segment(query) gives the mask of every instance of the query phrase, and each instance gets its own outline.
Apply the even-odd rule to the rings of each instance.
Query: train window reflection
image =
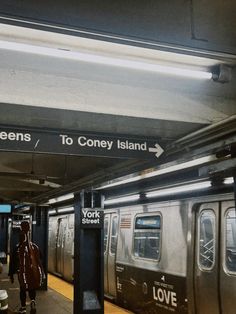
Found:
[[[135,222],[134,239],[134,256],[142,258],[155,260],[159,260],[160,256],[160,247],[161,217],[159,214],[154,216],[149,216],[137,217]]]
[[[111,239],[110,252],[111,254],[115,254],[116,250],[117,242],[117,230],[118,222],[118,218],[117,216],[113,216],[112,218],[111,235]]]
[[[105,218],[104,221],[104,252],[108,251],[107,250],[108,236],[108,218]]]
[[[229,208],[226,214],[226,255],[225,253],[226,259],[226,265],[227,269],[231,272],[236,272],[236,215],[235,208]]]
[[[203,211],[202,211],[200,216],[199,241],[199,249],[198,260],[200,267],[204,270],[210,270],[214,267],[215,261],[215,241],[216,243],[215,234],[216,234],[215,227],[215,215],[213,211],[211,210],[205,210]]]

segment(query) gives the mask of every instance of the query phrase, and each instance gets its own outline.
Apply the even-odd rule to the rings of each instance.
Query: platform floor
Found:
[[[60,314],[73,313],[73,285],[70,284],[52,275],[48,274],[48,291],[37,291],[37,296],[36,300],[37,306],[37,314]],[[19,286],[16,274],[15,276],[15,280],[13,284],[10,281],[7,275],[8,270],[6,265],[4,265],[3,273],[0,276],[0,289],[7,290],[9,299],[8,303],[9,307],[8,314],[17,313],[18,308],[20,307],[19,290]],[[104,314],[124,314],[133,313],[126,310],[122,309],[111,303],[104,301]],[[28,298],[27,307],[27,313],[30,313],[30,303]]]
[[[72,301],[73,299],[73,285],[70,284],[62,280],[61,279],[50,274],[48,274],[48,287],[56,291]],[[107,314],[125,314],[132,313],[132,312],[122,309],[115,305],[109,302],[105,301],[104,304],[104,313]]]
[[[71,300],[65,297],[59,293],[48,287],[48,291],[37,291],[36,303],[37,305],[37,314],[58,314],[73,313],[73,304]],[[19,285],[18,280],[15,274],[15,279],[13,285],[10,281],[7,275],[8,270],[8,266],[4,264],[4,270],[2,274],[0,274],[0,289],[6,290],[8,294],[8,303],[9,309],[8,314],[16,313],[20,306],[19,289]],[[27,297],[27,313],[30,313],[30,302]]]

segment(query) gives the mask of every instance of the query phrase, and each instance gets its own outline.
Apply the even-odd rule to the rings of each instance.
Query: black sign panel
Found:
[[[116,266],[117,290],[117,296],[118,304],[128,304],[130,309],[138,311],[143,314],[153,313],[164,314],[176,313],[187,314],[188,312],[188,304],[186,286],[186,277],[171,274],[158,271],[154,271],[117,263]]]
[[[33,152],[40,153],[47,153],[73,155],[98,156],[120,158],[126,158],[147,159],[158,158],[163,153],[163,149],[156,141],[152,140],[137,138],[131,138],[100,134],[92,134],[81,132],[54,131],[50,130],[27,129],[19,129],[7,127],[0,127],[0,150],[5,151]]]
[[[89,209],[83,208],[81,211],[81,216],[80,227],[84,229],[87,228],[103,228],[103,211],[98,209]]]

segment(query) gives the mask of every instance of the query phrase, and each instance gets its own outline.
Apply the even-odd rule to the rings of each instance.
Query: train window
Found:
[[[115,254],[116,250],[117,242],[117,230],[118,222],[118,218],[117,216],[113,216],[112,218],[111,235],[110,254]]]
[[[108,218],[105,218],[104,221],[104,252],[108,251],[107,250],[108,238]]]
[[[199,247],[198,262],[201,269],[206,270],[210,270],[214,267],[215,261],[215,245],[216,241],[215,236],[216,236],[215,225],[215,215],[213,211],[211,210],[205,210],[201,212],[199,223]]]
[[[231,208],[227,210],[226,215],[226,250],[225,254],[226,260],[226,266],[229,272],[236,272],[236,213],[235,208]]]
[[[142,258],[155,260],[159,260],[160,256],[160,245],[161,223],[161,215],[156,215],[154,216],[142,216],[136,217],[135,223],[134,238],[134,247],[133,245],[134,256]]]

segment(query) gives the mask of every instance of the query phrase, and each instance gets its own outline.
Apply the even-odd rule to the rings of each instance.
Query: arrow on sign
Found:
[[[158,158],[164,151],[160,145],[159,144],[155,144],[155,147],[150,147],[148,148],[149,152],[157,153],[154,155]]]

